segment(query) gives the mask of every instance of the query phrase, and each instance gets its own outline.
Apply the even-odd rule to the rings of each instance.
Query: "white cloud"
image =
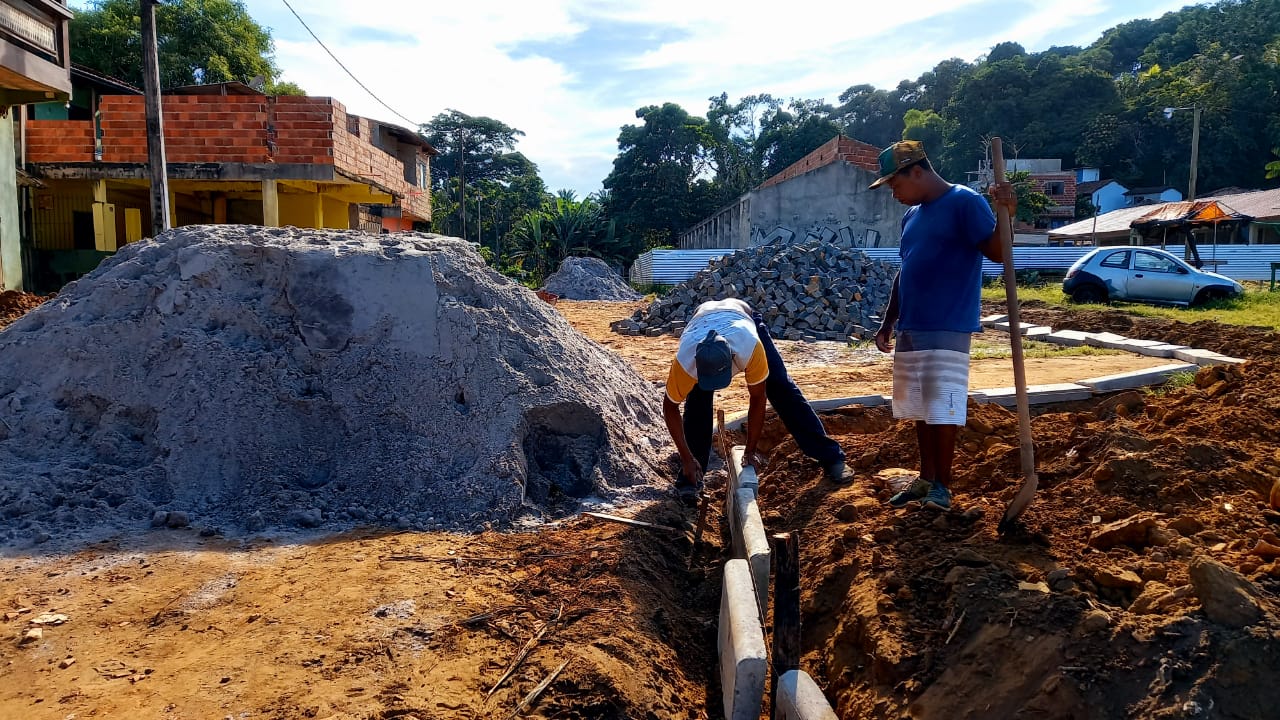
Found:
[[[489,0],[450,4],[417,0],[290,0],[310,26],[359,79],[399,112],[421,123],[447,108],[494,117],[526,132],[519,148],[535,162],[551,189],[569,187],[581,194],[597,189],[612,165],[620,125],[635,122],[635,107],[672,100],[694,113],[705,112],[708,97],[725,90],[732,98],[765,91],[781,97],[823,97],[830,103],[849,85],[866,83],[889,88],[949,57],[975,58],[997,42],[1014,38],[1033,51],[1054,44],[1086,44],[1119,19],[1116,0],[1080,0],[1064,5],[1028,0],[919,0],[906,9],[898,4],[789,0],[784,5],[724,0],[541,0],[532,3]],[[356,85],[302,30],[278,0],[248,0],[250,14],[273,29],[283,75],[313,94],[334,96],[356,113],[401,122]],[[594,27],[634,24],[635,53],[605,62],[592,59],[573,65],[520,50],[533,43],[552,48],[588,38]],[[963,34],[941,24],[965,16],[983,31]],[[639,40],[656,27],[664,39],[644,48]],[[1182,2],[1169,2],[1147,16],[1178,8]],[[397,42],[378,42],[378,32],[394,34]]]

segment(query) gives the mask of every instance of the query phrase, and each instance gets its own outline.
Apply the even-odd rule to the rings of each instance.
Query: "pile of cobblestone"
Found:
[[[611,326],[619,334],[655,336],[670,333],[679,334],[701,301],[739,297],[761,313],[773,337],[792,340],[862,340],[874,337],[881,315],[887,305],[896,268],[886,262],[873,260],[857,249],[819,242],[788,245],[770,245],[748,248],[711,262],[707,268],[657,301]]]

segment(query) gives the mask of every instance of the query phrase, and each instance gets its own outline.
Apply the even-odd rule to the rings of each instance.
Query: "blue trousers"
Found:
[[[801,450],[824,468],[844,459],[844,454],[838,443],[827,435],[820,419],[810,406],[799,388],[790,377],[761,317],[756,315],[755,320],[758,333],[766,355],[769,372],[765,385],[767,399]],[[683,428],[689,449],[704,471],[708,465],[713,433],[714,393],[695,386],[686,397],[683,414]],[[682,472],[679,481],[683,481]]]

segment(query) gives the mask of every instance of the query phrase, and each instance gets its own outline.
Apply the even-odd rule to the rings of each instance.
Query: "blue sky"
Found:
[[[1189,3],[1163,0],[915,0],[911,3],[804,0],[765,3],[753,0],[471,0],[462,3],[427,0],[289,0],[316,33],[361,80],[398,113],[421,123],[447,108],[494,117],[527,133],[518,148],[537,164],[550,189],[569,188],[583,195],[600,188],[616,154],[619,127],[634,122],[636,108],[671,101],[698,115],[706,112],[708,97],[727,91],[731,100],[755,93],[836,101],[843,89],[861,83],[890,88],[953,56],[972,61],[1000,41],[1013,40],[1034,51],[1054,45],[1087,45],[1114,24],[1141,17],[1155,17]],[[296,82],[311,94],[336,97],[355,113],[408,125],[362,90],[316,44],[280,0],[244,0],[250,15],[273,32],[283,79]]]

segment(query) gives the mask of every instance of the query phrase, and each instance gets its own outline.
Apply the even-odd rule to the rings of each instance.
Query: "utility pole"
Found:
[[[159,0],[140,0],[140,11],[148,156],[148,163],[150,182],[152,230],[153,236],[170,229],[170,208],[164,142],[158,51],[154,11]]]
[[[1196,200],[1196,193],[1198,162],[1198,149],[1200,129],[1200,124],[1202,109],[1195,105],[1193,111],[1192,150],[1190,169],[1189,188],[1189,195],[1188,200]]]

